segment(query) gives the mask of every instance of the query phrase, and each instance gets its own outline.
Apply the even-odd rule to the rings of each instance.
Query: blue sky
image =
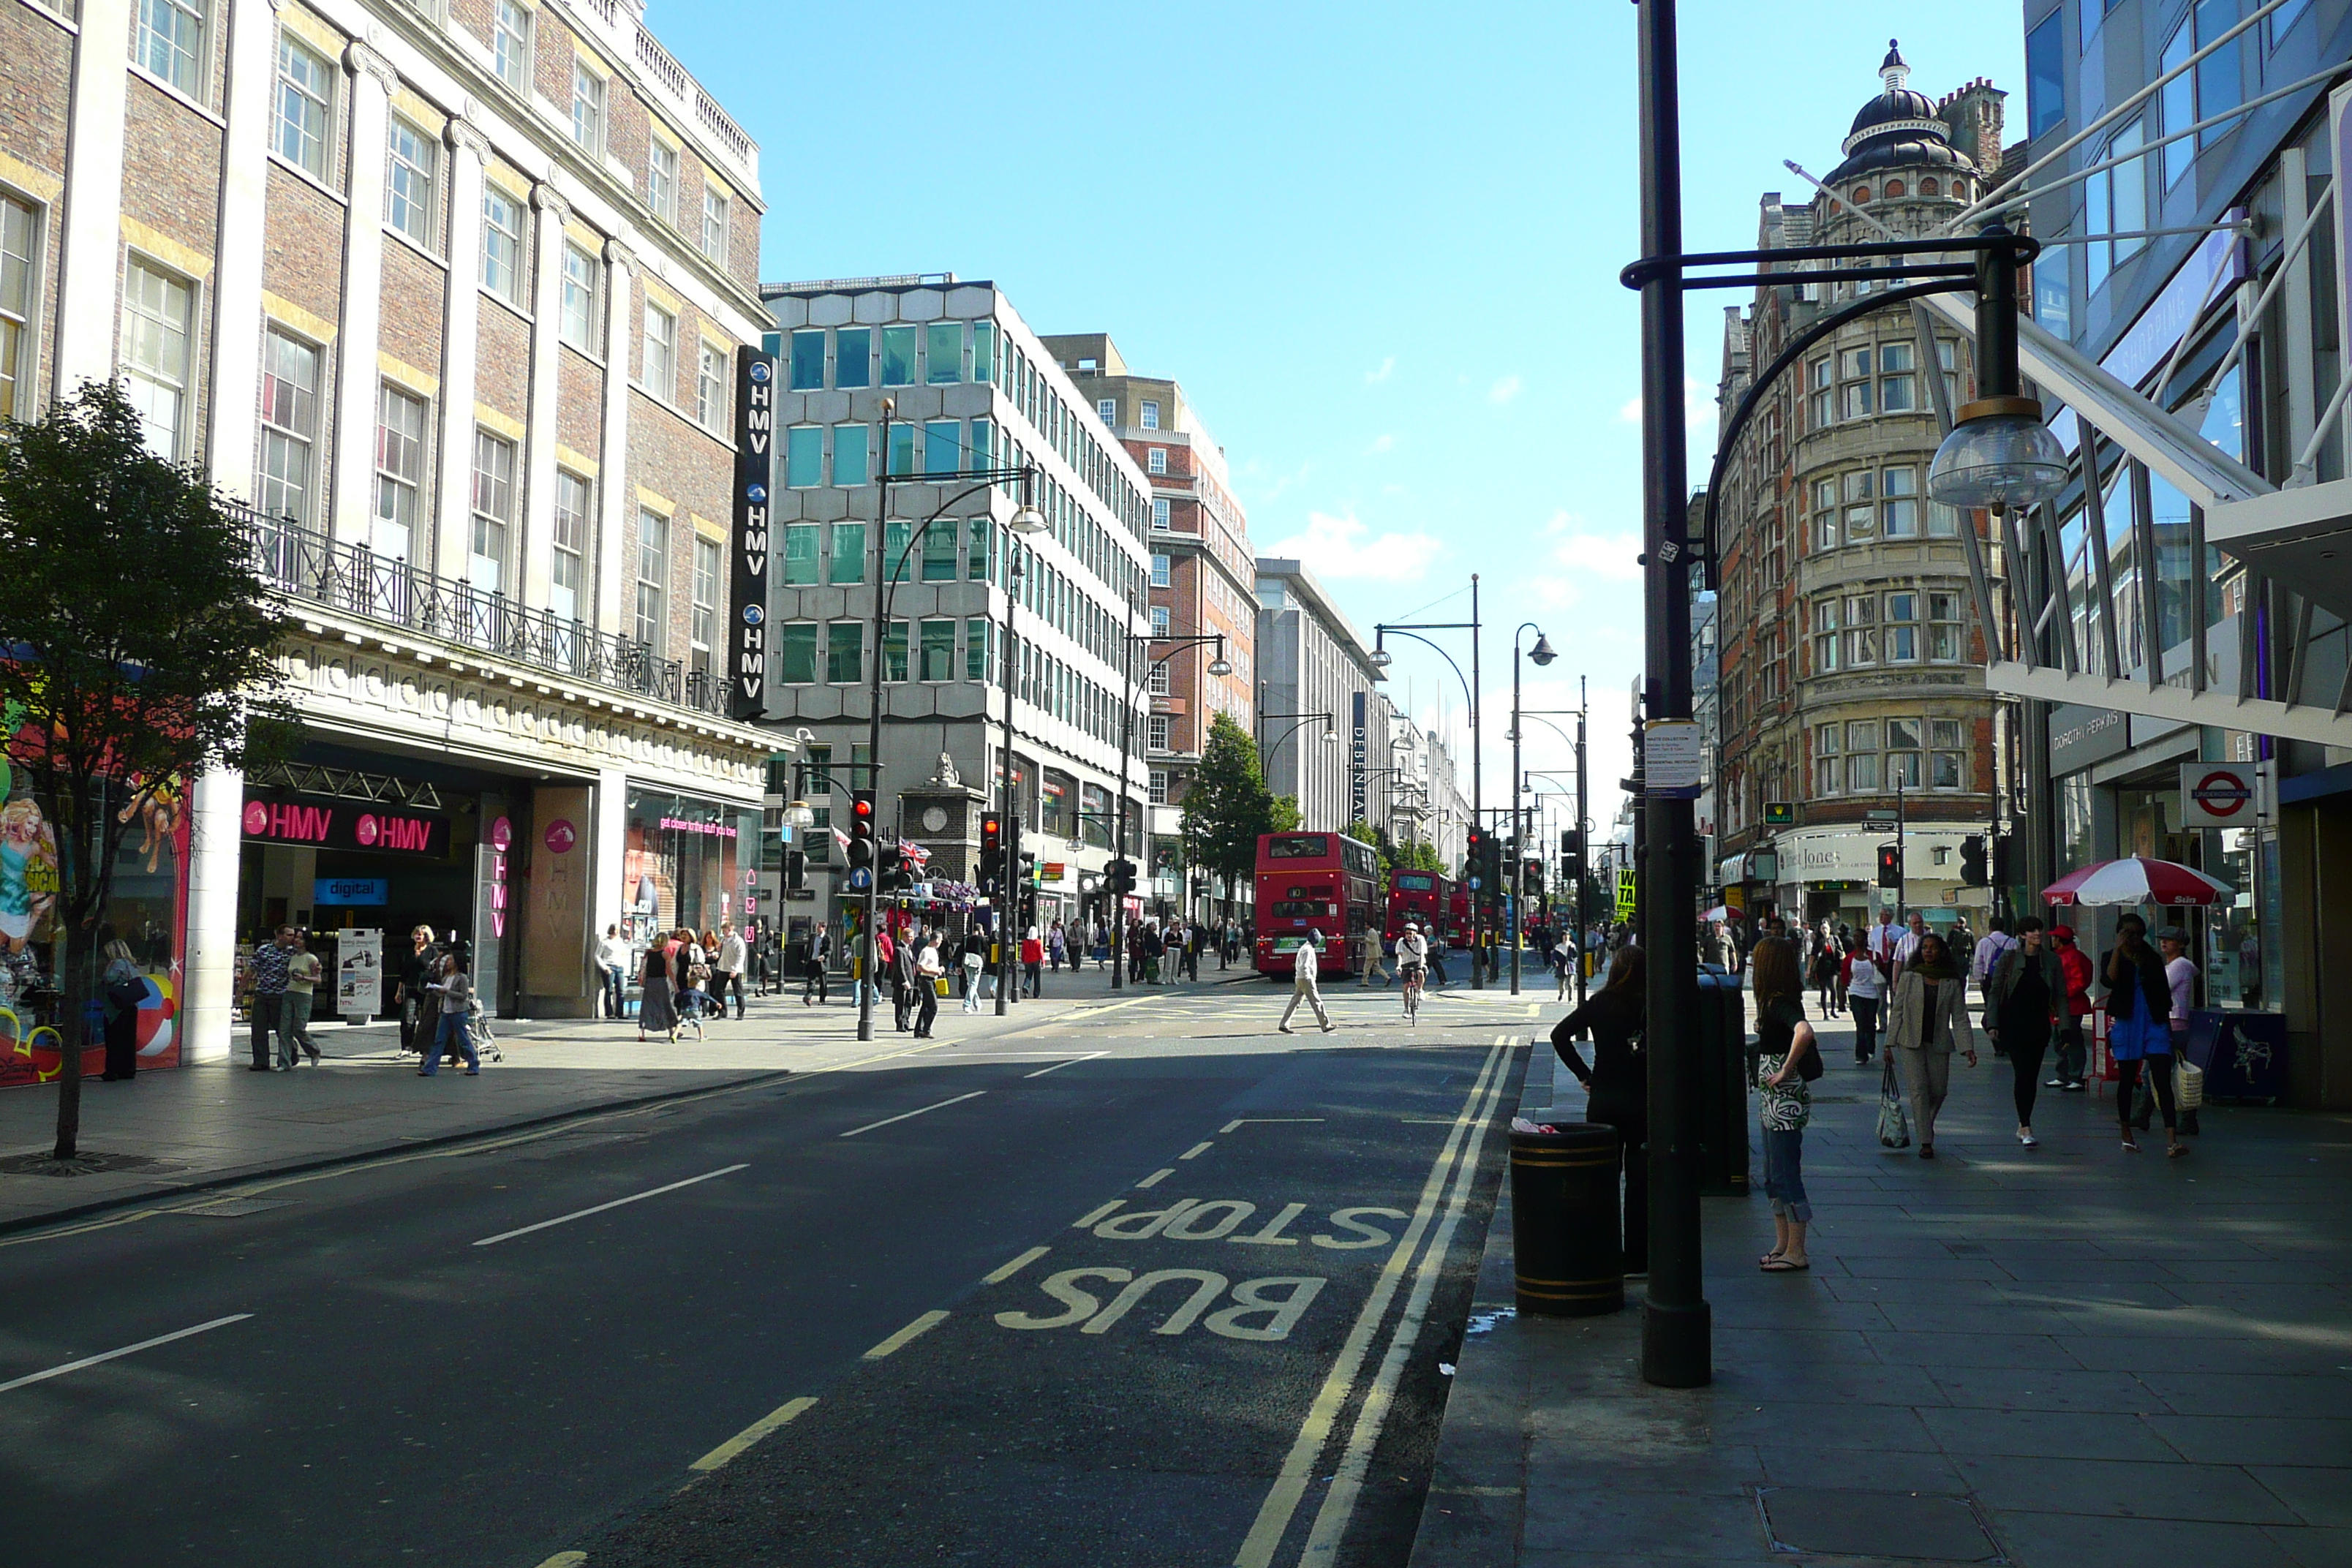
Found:
[[[1592,686],[1594,814],[1604,828],[1630,757],[1627,689],[1640,669],[1638,357],[1634,300],[1614,279],[1636,249],[1633,5],[1616,0],[1474,5],[825,5],[761,11],[704,0],[653,0],[647,22],[761,143],[766,214],[761,273],[771,279],[940,270],[996,280],[1039,331],[1110,331],[1131,367],[1179,379],[1225,449],[1259,553],[1303,555],[1361,627],[1411,617],[1483,574],[1489,801],[1507,790],[1510,627],[1538,622],[1562,657],[1525,689],[1529,708],[1572,708],[1580,672]],[[1917,87],[1937,98],[1979,74],[2011,91],[2011,141],[2022,119],[2021,16],[2013,6],[1686,0],[1682,8],[1685,240],[1694,250],[1752,246],[1759,192],[1801,193],[1781,158],[1824,174],[1893,36],[1900,37]],[[1695,477],[1710,455],[1724,294],[1697,294],[1687,311]],[[1433,718],[1444,661],[1406,643],[1391,672],[1398,700]],[[1566,769],[1567,742],[1531,721],[1526,767]],[[1422,618],[1466,619],[1464,596]],[[778,17],[745,37],[751,15]]]

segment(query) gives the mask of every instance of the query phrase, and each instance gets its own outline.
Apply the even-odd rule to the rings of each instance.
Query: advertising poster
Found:
[[[336,978],[336,1012],[349,1022],[365,1022],[379,1010],[383,994],[383,959],[382,929],[346,929],[337,931],[338,971]]]

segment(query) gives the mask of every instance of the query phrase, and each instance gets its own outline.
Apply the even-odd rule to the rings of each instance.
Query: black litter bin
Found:
[[[1619,1193],[1621,1141],[1615,1127],[1582,1122],[1549,1133],[1513,1131],[1510,1149],[1517,1302],[1521,1312],[1566,1316],[1601,1315],[1622,1310],[1624,1301]]]
[[[1692,1110],[1696,1112],[1702,1194],[1748,1196],[1749,1157],[1748,1084],[1751,1081],[1750,1054],[1747,1043],[1744,994],[1736,975],[1702,973],[1698,977],[1699,1030]]]

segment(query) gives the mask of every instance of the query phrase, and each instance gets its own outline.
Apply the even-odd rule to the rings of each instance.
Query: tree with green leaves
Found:
[[[1395,846],[1392,868],[1438,873],[1444,869],[1444,861],[1434,845],[1418,838],[1410,838]]]
[[[147,449],[142,419],[119,384],[89,384],[34,422],[0,425],[0,710],[6,712],[7,815],[12,825],[37,824],[55,860],[39,932],[51,947],[63,1048],[54,1157],[68,1161],[78,1153],[81,1078],[99,986],[100,948],[118,862],[133,823],[151,827],[158,802],[183,802],[194,780],[209,768],[239,767],[286,747],[292,717],[275,656],[281,624],[268,604],[242,519],[195,469],[162,461]]]
[[[1288,797],[1273,796],[1264,780],[1256,745],[1245,728],[1222,711],[1213,718],[1200,764],[1183,796],[1180,832],[1185,863],[1218,875],[1224,883],[1229,906],[1232,889],[1254,875],[1258,837],[1296,826],[1298,817],[1296,803]]]

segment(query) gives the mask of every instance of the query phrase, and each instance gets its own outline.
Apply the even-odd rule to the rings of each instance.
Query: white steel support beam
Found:
[[[2234,697],[2213,690],[2195,692],[2183,686],[2149,687],[2136,679],[2110,679],[2095,675],[2073,675],[2051,667],[2033,668],[2019,661],[2000,661],[1987,666],[1988,689],[2010,696],[2112,709],[2139,715],[2352,748],[2352,713],[2338,714],[2327,707]]]

